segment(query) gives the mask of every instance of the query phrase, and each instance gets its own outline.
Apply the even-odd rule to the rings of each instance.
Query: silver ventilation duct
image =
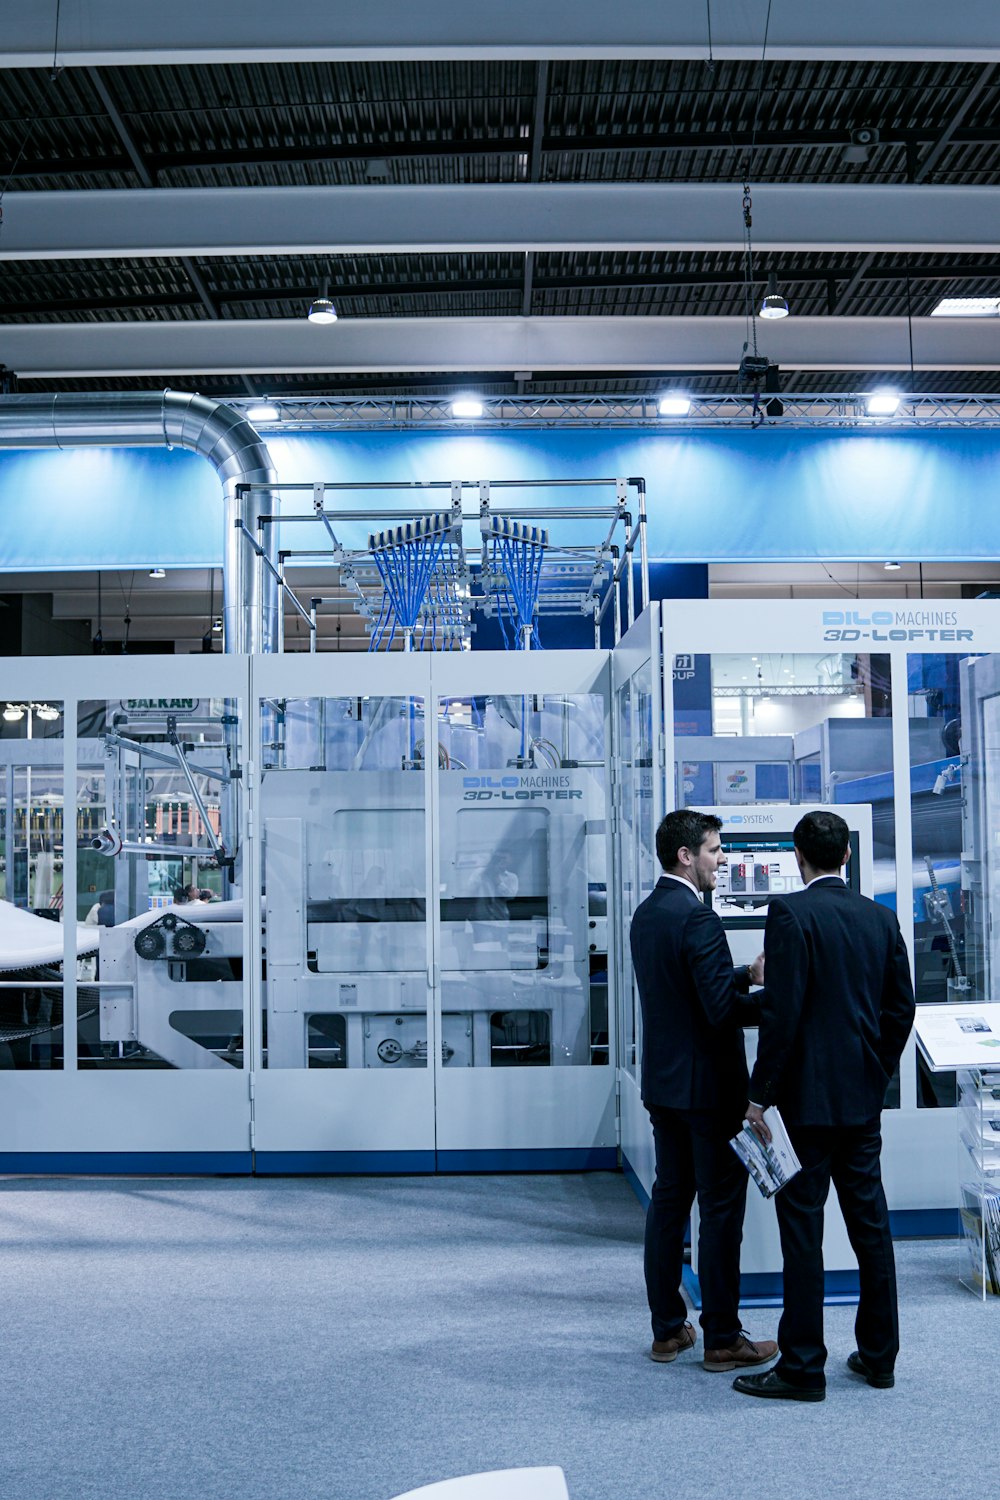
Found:
[[[266,448],[255,428],[232,408],[203,396],[166,390],[162,393],[104,393],[0,396],[0,448],[103,446],[178,446],[200,454],[213,464],[223,487],[224,515],[223,583],[224,650],[228,653],[273,652],[277,644],[277,584],[268,570],[256,568],[252,547],[236,528],[240,521],[271,555],[276,551],[275,526],[257,529],[258,518],[272,511],[272,494],[267,491],[244,492],[243,485],[275,483],[276,477]]]

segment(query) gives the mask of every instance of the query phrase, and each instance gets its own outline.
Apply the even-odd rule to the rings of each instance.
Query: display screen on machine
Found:
[[[727,926],[762,926],[770,899],[803,889],[803,882],[796,862],[792,837],[774,838],[733,837],[727,832],[724,837],[728,860],[719,870],[713,901],[714,908]],[[854,855],[842,872],[849,884],[856,889],[857,860],[856,835],[851,834],[851,844]]]
[[[714,898],[715,909],[721,917],[743,918],[761,915],[772,897],[802,889],[803,884],[795,859],[792,840],[734,840],[726,838],[728,861],[719,869]]]

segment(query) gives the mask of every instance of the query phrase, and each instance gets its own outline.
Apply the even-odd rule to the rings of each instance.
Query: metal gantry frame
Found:
[[[441,632],[442,648],[469,647],[473,613],[496,617],[508,581],[491,561],[490,541],[495,521],[525,523],[591,520],[606,524],[598,541],[590,546],[547,543],[536,613],[593,618],[595,646],[600,647],[601,624],[610,609],[615,643],[622,637],[622,587],[624,583],[626,629],[637,617],[634,563],[638,552],[640,609],[649,603],[649,564],[646,533],[646,485],[643,477],[587,478],[570,479],[385,481],[292,483],[267,487],[270,493],[311,493],[312,510],[302,513],[269,513],[258,516],[256,537],[241,520],[234,525],[253,554],[259,574],[268,573],[308,627],[311,652],[317,650],[319,609],[326,606],[348,607],[342,595],[312,595],[307,611],[286,578],[286,566],[296,559],[337,569],[339,586],[351,595],[349,607],[365,619],[373,634],[389,608],[384,581],[370,547],[353,549],[342,544],[333,523],[438,522],[445,512],[327,508],[331,497],[377,492],[450,492],[449,547],[445,564],[432,572],[418,621],[419,638],[411,626],[403,631],[404,650],[423,648]],[[497,503],[494,492],[613,488],[612,504],[531,507]],[[276,548],[267,528],[318,523],[324,528],[331,547]],[[465,522],[478,528],[481,546],[466,549],[461,531]],[[277,650],[284,651],[284,609],[278,608]],[[477,496],[476,510],[466,509],[465,496],[469,490]],[[523,644],[529,644],[528,632],[521,631]]]
[[[783,412],[772,417],[766,410],[755,411],[753,391],[718,394],[692,394],[689,413],[680,417],[659,415],[659,394],[609,393],[586,396],[482,396],[483,415],[475,419],[455,417],[450,396],[266,398],[278,411],[277,420],[256,420],[263,434],[298,431],[414,429],[484,432],[500,427],[533,428],[654,428],[658,430],[682,430],[763,425],[787,428],[905,428],[1000,427],[1000,395],[903,392],[898,410],[892,416],[872,416],[867,412],[868,391],[839,393],[767,393],[762,408],[778,396]],[[258,401],[232,401],[235,408],[247,411],[262,404]]]

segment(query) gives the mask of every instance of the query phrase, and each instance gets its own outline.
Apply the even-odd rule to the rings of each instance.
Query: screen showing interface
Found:
[[[715,894],[715,908],[721,917],[743,918],[763,915],[772,895],[783,895],[802,888],[803,884],[795,859],[792,840],[750,841],[725,839],[728,861],[719,869]]]
[[[737,838],[722,834],[728,857],[726,864],[720,868],[713,900],[714,908],[727,925],[763,925],[769,901],[774,897],[803,889],[803,883],[795,858],[792,838],[765,839]],[[851,834],[852,859],[844,872],[850,885],[855,886],[857,863],[856,834]]]

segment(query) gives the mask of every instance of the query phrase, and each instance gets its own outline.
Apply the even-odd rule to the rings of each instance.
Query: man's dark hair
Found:
[[[662,868],[666,871],[674,870],[678,862],[678,849],[686,847],[696,854],[710,833],[721,831],[723,825],[721,819],[714,815],[701,813],[687,808],[673,811],[665,816],[657,829],[655,840],[657,857]]]
[[[826,812],[813,812],[805,815],[797,824],[793,833],[794,845],[813,869],[826,872],[839,871],[844,862],[849,844],[849,831],[847,823],[838,815]]]

